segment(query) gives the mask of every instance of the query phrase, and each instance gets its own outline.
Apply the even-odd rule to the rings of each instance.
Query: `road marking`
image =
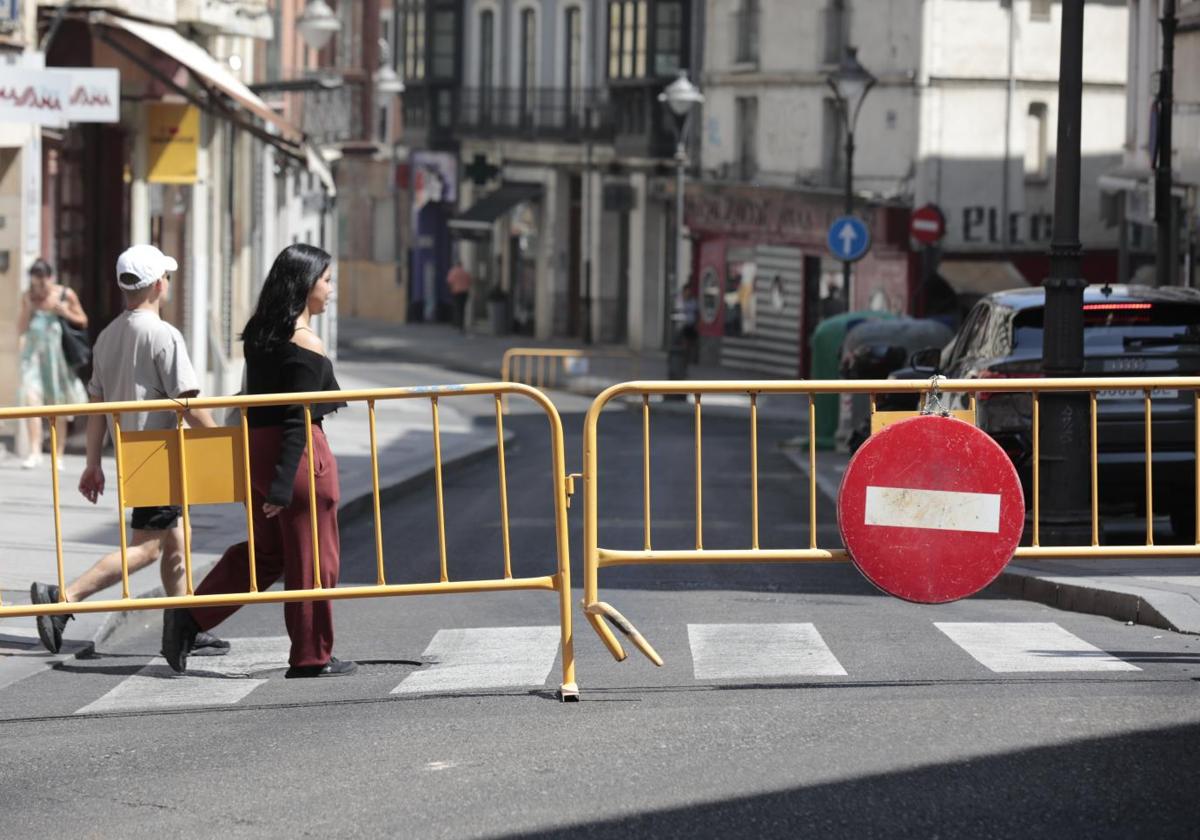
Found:
[[[558,626],[534,626],[530,627],[500,627],[439,630],[422,656],[432,661],[429,666],[410,674],[390,693],[400,694],[441,693],[478,690],[535,687],[544,685],[558,655],[560,634]]]
[[[783,678],[810,676],[843,676],[847,673],[825,643],[813,623],[782,623],[778,624],[688,624],[688,631],[695,677],[702,680],[723,679]]]
[[[156,657],[136,674],[129,677],[99,699],[77,710],[75,714],[86,714],[151,709],[230,705],[238,702],[268,680],[252,678],[253,674],[266,670],[286,667],[291,643],[287,637],[230,638],[231,649],[228,654],[218,657],[190,657],[186,675],[176,675],[161,657]]]
[[[1054,623],[1019,622],[987,623],[940,623],[934,625],[978,661],[994,672],[1141,671],[1139,667],[1118,658],[1088,643]]]
[[[1000,532],[1000,494],[957,492],[902,488],[868,486],[866,490],[865,525],[994,533]]]

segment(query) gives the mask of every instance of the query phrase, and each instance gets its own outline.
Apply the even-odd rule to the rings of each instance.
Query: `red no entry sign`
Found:
[[[839,525],[845,546],[858,569],[881,590],[903,599],[921,603],[944,603],[974,594],[995,579],[1014,554],[1022,533],[1025,505],[1020,481],[1007,455],[987,434],[958,419],[929,415],[900,422],[871,437],[851,459],[843,479],[837,503]]]
[[[926,204],[913,212],[910,221],[910,234],[912,238],[925,245],[933,244],[942,239],[945,234],[945,219],[940,209],[935,204]]]

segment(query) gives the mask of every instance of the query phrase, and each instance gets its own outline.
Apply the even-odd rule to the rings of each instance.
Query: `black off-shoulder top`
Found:
[[[252,395],[278,393],[332,391],[340,390],[331,361],[324,355],[287,341],[280,349],[264,354],[247,353],[247,393]],[[275,474],[266,501],[283,507],[291,503],[296,473],[306,442],[303,405],[297,404],[289,405],[250,407],[247,414],[247,425],[256,428],[274,426],[282,426],[283,438]],[[312,418],[314,425],[320,425],[322,418],[346,406],[345,401],[312,404]]]

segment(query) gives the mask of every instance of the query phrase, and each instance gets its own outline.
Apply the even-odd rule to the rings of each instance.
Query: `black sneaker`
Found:
[[[205,631],[198,631],[192,644],[191,656],[222,656],[228,653],[231,647],[230,643]]]
[[[187,658],[193,647],[200,629],[188,609],[165,609],[163,616],[162,647],[161,654],[175,673],[186,673]]]
[[[285,674],[286,679],[346,676],[354,674],[357,670],[357,664],[352,661],[343,661],[332,656],[326,664],[319,666],[296,666],[290,667]]]
[[[75,617],[71,614],[37,615],[36,622],[39,638],[47,650],[53,654],[59,653],[61,648],[63,631],[68,621]],[[32,604],[51,604],[59,602],[60,590],[57,585],[38,583],[31,584],[30,594]]]

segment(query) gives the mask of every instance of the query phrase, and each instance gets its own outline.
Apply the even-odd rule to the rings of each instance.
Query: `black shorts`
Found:
[[[147,530],[154,531],[172,529],[182,514],[181,506],[151,506],[132,508],[131,527],[136,530]]]

